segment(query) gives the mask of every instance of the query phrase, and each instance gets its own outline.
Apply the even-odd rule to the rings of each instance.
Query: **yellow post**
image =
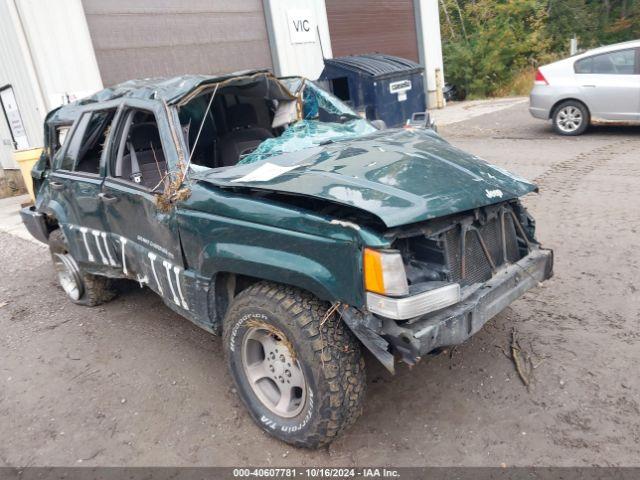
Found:
[[[18,164],[22,174],[25,185],[31,198],[35,201],[35,198],[33,188],[33,183],[31,173],[32,168],[39,158],[42,152],[42,148],[31,148],[33,149],[20,150],[14,151],[14,158]]]
[[[443,82],[442,70],[438,68],[435,69],[436,91],[436,100],[437,108],[440,109],[444,108],[445,104],[444,100],[443,87],[444,87]]]

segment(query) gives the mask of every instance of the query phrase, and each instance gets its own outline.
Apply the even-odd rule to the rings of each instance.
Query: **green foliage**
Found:
[[[512,82],[521,83],[521,72],[569,54],[569,41],[574,35],[578,37],[581,49],[599,45],[614,43],[640,37],[640,0],[439,0],[440,4],[446,77],[448,81],[471,97],[485,97],[509,92]]]

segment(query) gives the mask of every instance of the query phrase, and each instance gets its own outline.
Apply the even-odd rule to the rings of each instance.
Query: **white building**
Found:
[[[425,68],[429,105],[435,101],[436,72],[443,72],[437,0],[64,0],[0,0],[0,97],[4,114],[0,116],[0,167],[7,169],[15,168],[12,150],[42,146],[42,122],[47,112],[61,104],[90,94],[102,88],[128,79],[189,73],[210,74],[257,68],[270,68],[278,75],[302,75],[315,80],[323,70],[323,58],[377,52],[401,56],[421,63]]]

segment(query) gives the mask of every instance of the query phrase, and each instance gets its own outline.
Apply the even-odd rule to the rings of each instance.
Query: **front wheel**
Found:
[[[256,423],[271,435],[295,446],[315,448],[328,444],[357,419],[361,412],[365,385],[364,363],[358,342],[336,313],[326,316],[329,305],[300,290],[261,281],[241,292],[232,302],[224,319],[224,346],[230,370],[240,396]]]
[[[585,105],[578,101],[570,100],[562,103],[555,109],[552,120],[555,131],[561,135],[570,136],[575,136],[584,133],[588,126],[590,121],[590,117],[589,112]]]

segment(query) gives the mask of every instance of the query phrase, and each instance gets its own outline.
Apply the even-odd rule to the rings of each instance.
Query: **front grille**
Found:
[[[496,268],[507,262],[512,263],[520,259],[517,235],[514,221],[509,211],[502,210],[498,216],[493,218],[482,225],[477,222],[468,227],[457,225],[444,233],[445,255],[451,281],[455,281],[467,285],[488,280],[493,273],[491,264],[482,246],[481,237],[488,253]],[[464,232],[464,263],[462,255],[462,232]],[[504,246],[502,228],[504,222]]]

